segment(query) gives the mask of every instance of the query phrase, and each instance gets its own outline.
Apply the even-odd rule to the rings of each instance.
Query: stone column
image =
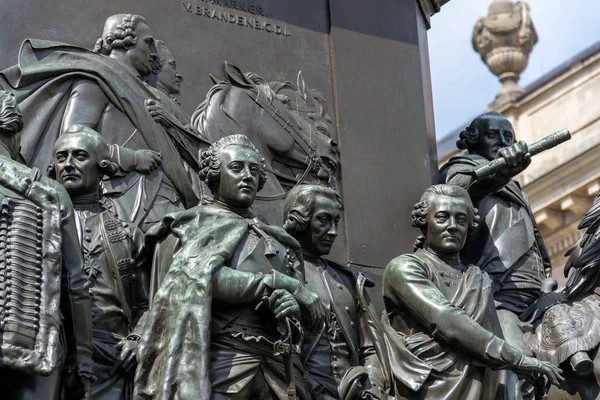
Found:
[[[346,263],[379,275],[390,260],[402,253],[410,252],[418,232],[410,227],[410,217],[413,205],[432,181],[437,181],[437,164],[429,60],[426,32],[432,7],[441,5],[439,1],[395,1],[366,3],[362,0],[331,0],[329,4],[331,23],[330,34],[335,107],[337,118],[343,177],[342,188],[345,209]]]

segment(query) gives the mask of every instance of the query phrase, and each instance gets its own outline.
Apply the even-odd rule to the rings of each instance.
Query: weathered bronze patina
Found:
[[[226,80],[216,83],[209,91],[204,102],[199,105],[193,114],[191,122],[194,130],[211,142],[232,134],[245,134],[265,157],[268,180],[253,206],[254,211],[272,224],[282,225],[282,210],[285,193],[292,187],[303,182],[322,183],[334,187],[339,160],[337,143],[332,137],[332,122],[327,103],[322,93],[307,86],[300,72],[296,83],[273,81],[268,81],[253,72],[243,72],[233,64],[225,63]]]
[[[513,177],[525,169],[531,162],[527,144],[522,141],[515,143],[515,134],[511,123],[498,112],[490,112],[477,117],[461,134],[456,146],[468,150],[468,154],[452,158],[440,171],[440,183],[454,184],[467,189],[481,216],[480,228],[475,235],[469,236],[460,256],[467,262],[476,265],[489,274],[494,282],[493,290],[501,325],[507,341],[524,353],[533,354],[522,338],[522,330],[519,318],[522,312],[540,296],[543,280],[550,277],[551,269],[549,257],[528,203],[527,197]],[[507,164],[500,172],[479,180],[474,176],[473,171],[497,158],[504,158]]]
[[[151,73],[155,49],[153,35],[145,19],[139,15],[119,14],[108,18],[93,51],[62,43],[26,39],[20,51],[19,64],[0,73],[0,85],[12,90],[24,106],[23,111],[27,118],[23,132],[23,154],[28,164],[42,168],[48,165],[52,157],[51,148],[61,132],[73,124],[81,124],[95,129],[105,137],[108,143],[118,145],[112,147],[112,160],[117,162],[123,171],[119,177],[106,182],[105,194],[114,198],[115,206],[121,218],[140,226],[145,230],[167,213],[196,205],[199,201],[181,159],[197,160],[197,149],[173,136],[148,112],[147,101],[159,101],[157,90],[144,82],[143,78]],[[161,168],[154,170],[160,160],[158,155],[163,155]],[[40,125],[39,120],[47,121]]]
[[[155,44],[157,52],[155,62],[160,68],[153,68],[153,73],[148,76],[149,83],[159,101],[151,99],[146,100],[146,106],[153,119],[163,127],[180,150],[181,161],[197,198],[201,200],[204,196],[204,187],[199,180],[198,176],[199,166],[198,161],[200,153],[209,147],[210,143],[191,128],[190,123],[190,117],[179,103],[177,96],[180,92],[180,85],[183,79],[177,69],[177,64],[173,54],[162,40],[156,40]]]
[[[327,323],[321,327],[316,335],[306,337],[302,349],[302,359],[311,399],[325,400],[334,399],[387,399],[386,391],[388,384],[378,355],[385,355],[378,316],[364,287],[373,287],[374,283],[363,275],[324,258],[330,251],[336,238],[342,209],[341,198],[333,189],[318,185],[298,185],[289,192],[284,203],[284,228],[300,243],[304,257],[307,288],[316,293],[328,311]]]
[[[73,208],[67,194],[61,186],[44,176],[38,169],[27,167],[14,160],[19,158],[20,139],[19,132],[23,126],[22,119],[15,97],[8,92],[0,91],[0,347],[0,382],[3,399],[57,399],[62,385],[68,398],[81,398],[89,395],[89,383],[92,375],[91,310],[87,283],[83,275],[83,262],[79,248]],[[64,380],[60,381],[65,366]]]
[[[218,140],[202,155],[200,176],[213,193],[214,203],[166,216],[161,223],[148,232],[149,239],[157,242],[151,281],[152,300],[140,346],[140,363],[136,375],[136,393],[139,398],[286,399],[290,396],[307,399],[300,360],[296,351],[292,351],[300,342],[303,327],[310,331],[319,329],[324,321],[325,311],[317,295],[304,288],[304,268],[299,243],[281,228],[265,224],[248,212],[257,193],[265,183],[266,175],[264,160],[249,140],[244,135],[234,135]],[[302,310],[302,326],[296,320]]]
[[[461,261],[460,252],[469,233],[476,229],[480,219],[466,190],[454,185],[435,185],[426,190],[413,212],[413,226],[420,228],[423,236],[418,239],[415,253],[402,255],[390,262],[386,268],[383,280],[383,293],[386,310],[382,320],[397,398],[418,399],[475,399],[516,398],[520,396],[518,385],[507,376],[504,382],[491,369],[510,369],[522,375],[532,377],[537,373],[544,373],[554,384],[562,379],[558,368],[547,362],[541,362],[524,354],[503,339],[492,297],[492,283],[487,274],[474,265],[466,265]]]
[[[121,220],[110,210],[101,205],[99,186],[102,178],[114,175],[118,167],[110,161],[109,146],[101,135],[90,128],[80,125],[72,125],[60,136],[54,147],[54,159],[48,173],[64,187],[71,198],[75,210],[77,233],[84,260],[83,270],[89,279],[92,302],[93,371],[95,378],[92,387],[92,398],[98,400],[130,400],[133,393],[133,380],[140,332],[136,327],[139,318],[147,308],[147,291],[149,268],[145,263],[143,248],[143,234],[138,228]]]
[[[170,97],[174,101],[179,104],[178,96],[180,92],[181,83],[183,82],[183,76],[178,72],[176,59],[173,54],[169,49],[164,41],[160,40],[156,40],[155,45],[159,59],[161,64],[161,68],[156,75],[156,84],[152,85]],[[186,121],[190,121],[188,117]]]
[[[598,239],[600,231],[600,195],[597,195],[591,207],[584,216],[578,227],[582,232],[582,237],[566,254],[569,258],[566,264],[564,273],[568,280],[564,288],[556,292],[547,292],[531,307],[535,309],[533,316],[535,330],[525,333],[525,340],[532,348],[539,359],[550,361],[564,370],[565,381],[548,391],[550,398],[569,395],[586,400],[594,400],[600,396],[600,355],[598,351],[600,344],[600,300],[599,279],[600,243]]]

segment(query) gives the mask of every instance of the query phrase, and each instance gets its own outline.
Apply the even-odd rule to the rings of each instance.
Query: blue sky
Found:
[[[432,26],[428,33],[432,80],[436,132],[438,140],[459,127],[463,126],[486,108],[500,88],[500,84],[496,77],[489,71],[471,45],[471,35],[473,27],[478,18],[486,15],[491,0],[452,0],[443,7],[441,12],[432,17]],[[539,38],[530,56],[528,66],[521,76],[520,85],[525,86],[579,52],[600,40],[600,0],[529,0],[532,19]]]

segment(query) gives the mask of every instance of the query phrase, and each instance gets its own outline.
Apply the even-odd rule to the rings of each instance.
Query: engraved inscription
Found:
[[[219,21],[237,25],[278,35],[286,36],[290,37],[290,33],[285,25],[280,25],[256,18],[239,15],[232,13],[208,8],[190,3],[183,2],[184,7],[187,12]]]
[[[230,9],[235,10],[246,12],[252,14],[267,17],[262,6],[253,4],[247,1],[241,0],[196,0],[199,2],[225,7]]]

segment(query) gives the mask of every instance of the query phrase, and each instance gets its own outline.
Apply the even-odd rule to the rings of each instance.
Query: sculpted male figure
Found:
[[[156,40],[155,44],[162,66],[162,67],[156,77],[156,88],[168,96],[179,105],[179,101],[177,98],[180,92],[180,88],[183,77],[178,71],[176,61],[173,54],[162,40]],[[189,116],[187,120],[189,123]]]
[[[299,342],[298,324],[291,318],[302,312],[302,323],[309,331],[322,326],[325,313],[317,295],[305,289],[301,249],[298,243],[281,228],[264,224],[250,214],[249,209],[266,179],[264,160],[246,136],[233,135],[218,140],[202,155],[200,177],[213,193],[214,203],[166,216],[161,223],[148,232],[148,239],[158,241],[154,257],[151,289],[153,296],[140,346],[140,364],[136,373],[136,394],[139,398],[286,399],[294,390],[298,398],[307,399],[299,356],[289,353]]]
[[[140,316],[147,308],[147,273],[143,255],[143,234],[139,229],[122,221],[112,212],[102,206],[99,189],[101,178],[115,174],[117,166],[109,160],[109,147],[103,137],[90,128],[80,125],[72,125],[60,136],[54,147],[54,159],[49,172],[69,193],[75,209],[78,238],[83,252],[84,270],[90,283],[90,292],[92,300],[93,352],[93,368],[95,379],[92,386],[92,397],[96,400],[129,400],[133,393],[133,372],[135,368],[139,336],[136,326]]]
[[[481,216],[481,226],[476,235],[469,236],[461,255],[466,262],[476,265],[489,274],[494,281],[494,297],[503,331],[508,342],[526,354],[533,354],[523,340],[519,315],[539,297],[543,280],[551,275],[550,260],[528,203],[527,197],[513,177],[525,169],[531,162],[526,143],[522,142],[515,143],[515,135],[511,123],[498,112],[489,112],[478,117],[461,134],[456,146],[468,150],[469,154],[452,158],[440,171],[440,179],[442,183],[455,184],[467,189]],[[506,158],[507,167],[497,175],[478,181],[470,174],[474,169],[499,157]]]
[[[284,227],[301,245],[304,258],[307,288],[316,293],[329,312],[327,327],[323,326],[316,336],[305,339],[302,350],[302,358],[311,399],[327,400],[332,399],[384,398],[385,383],[384,374],[375,348],[382,345],[380,333],[376,328],[379,318],[364,288],[375,285],[362,274],[355,273],[340,265],[324,258],[330,251],[335,240],[342,207],[341,199],[335,191],[325,186],[313,185],[299,185],[290,190],[284,203]]]
[[[31,169],[15,161],[19,157],[20,137],[19,132],[22,127],[22,119],[15,97],[8,92],[0,91],[0,340],[1,351],[0,364],[0,384],[3,398],[10,399],[58,400],[61,386],[65,388],[68,398],[81,398],[89,395],[89,382],[92,375],[91,314],[87,283],[82,273],[83,263],[78,243],[73,208],[66,192],[55,182],[45,177],[36,169]],[[60,381],[64,365],[69,383]]]
[[[150,113],[146,102],[160,100],[155,90],[142,80],[151,73],[153,55],[156,51],[153,35],[145,19],[139,15],[121,14],[109,17],[106,21],[101,38],[97,41],[94,52],[71,45],[35,40],[24,41],[20,54],[19,64],[2,72],[0,85],[10,87],[26,106],[23,111],[34,117],[24,130],[24,156],[29,164],[39,166],[48,165],[52,157],[48,151],[62,132],[71,125],[80,124],[95,129],[113,146],[111,159],[119,164],[124,173],[106,182],[105,193],[115,199],[120,218],[133,222],[145,230],[167,213],[196,205],[198,200],[181,159],[196,160],[198,151],[175,139]],[[157,163],[158,153],[162,155],[162,167],[146,177],[135,171],[151,172]],[[44,126],[39,124],[40,120],[48,121]]]
[[[155,62],[161,65],[161,69],[155,69],[149,77],[149,84],[156,88],[155,92],[159,100],[148,100],[146,104],[151,115],[157,123],[162,125],[176,143],[188,150],[181,153],[184,166],[196,194],[199,199],[203,198],[203,188],[198,179],[198,161],[196,157],[202,150],[207,148],[210,144],[200,137],[190,126],[190,117],[181,106],[177,97],[180,92],[180,86],[183,78],[177,69],[177,64],[173,54],[162,40],[156,40],[155,45],[157,52],[157,58]]]
[[[559,368],[525,355],[502,338],[492,297],[491,282],[486,273],[472,265],[465,265],[459,255],[468,233],[476,228],[479,220],[468,193],[460,187],[451,185],[437,185],[427,188],[412,214],[413,226],[420,228],[423,235],[417,243],[415,253],[402,255],[391,261],[386,268],[383,278],[383,295],[387,314],[382,319],[397,398],[418,399],[472,399],[519,398],[520,394],[516,382],[506,382],[498,387],[488,368],[512,370],[522,375],[545,374],[554,383],[562,379]]]

